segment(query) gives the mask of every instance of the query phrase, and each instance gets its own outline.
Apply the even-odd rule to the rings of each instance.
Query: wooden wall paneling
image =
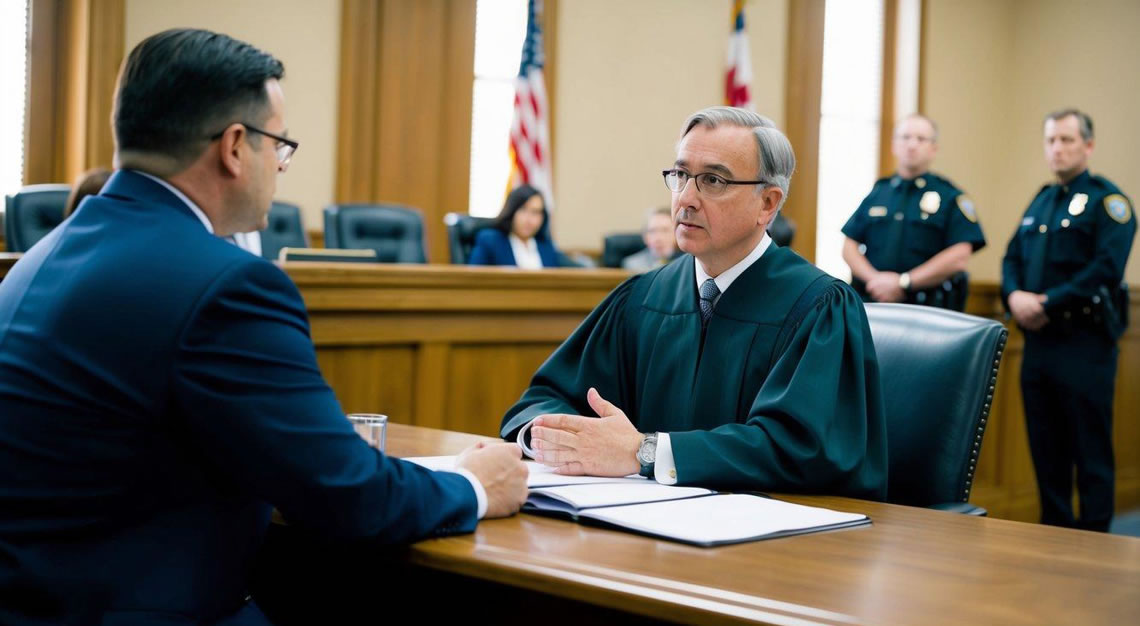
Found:
[[[537,369],[561,343],[547,342],[538,344],[522,343],[496,344],[487,345],[477,344],[456,345],[453,350],[448,372],[447,411],[449,426],[467,432],[491,436],[498,436],[498,427],[504,414],[520,397]]]
[[[446,399],[450,392],[450,386],[447,371],[451,348],[449,344],[436,341],[419,343],[416,357],[414,387],[414,424],[431,428],[452,429],[445,415]]]
[[[110,167],[115,145],[110,121],[115,81],[124,56],[125,26],[125,0],[73,0],[66,2],[34,0],[29,5],[31,10],[27,112],[25,127],[25,184],[72,181],[84,170],[97,166]]]
[[[895,167],[892,151],[893,126],[897,113],[894,106],[896,71],[896,52],[898,25],[898,0],[884,0],[883,48],[881,86],[880,130],[879,137],[879,173],[880,177],[889,175],[894,171]]]
[[[450,210],[466,211],[469,185],[470,124],[474,51],[474,0],[383,0],[379,2],[343,0],[340,95],[336,202],[376,202],[406,204],[423,211],[429,261],[448,263],[446,232],[441,219]]]
[[[1140,394],[1137,383],[1140,379],[1140,330],[1136,329],[1140,321],[1140,306],[1136,306],[1136,295],[1133,289],[1133,304],[1131,314],[1132,325],[1120,342],[1120,353],[1116,380],[1113,433],[1117,472],[1117,510],[1140,508],[1140,418]]]
[[[61,151],[56,147],[56,126],[62,112],[57,92],[56,67],[64,52],[56,43],[60,8],[54,0],[32,0],[29,4],[29,52],[27,65],[28,79],[25,124],[24,184],[60,182],[56,177],[54,156]]]
[[[398,346],[383,346],[349,347],[327,346],[317,349],[317,358],[322,374],[333,388],[339,402],[346,413],[384,413],[394,422],[410,424],[414,419],[412,390],[416,372],[414,366],[415,355],[411,345]]]
[[[787,121],[785,131],[794,149],[797,161],[796,172],[783,213],[797,224],[796,251],[811,262],[815,260],[819,153],[819,128],[820,124],[825,0],[800,0],[789,4],[788,21],[787,89],[785,103]]]
[[[342,13],[338,112],[336,182],[336,203],[368,201],[372,196],[372,178],[370,174],[376,167],[376,152],[377,118],[374,112],[378,109],[379,84],[376,78],[380,65],[379,42],[381,3],[370,0],[342,0]]]
[[[443,217],[448,212],[467,213],[469,205],[470,155],[474,70],[475,24],[475,1],[449,3],[446,19],[445,51],[442,104],[443,130],[437,152],[440,156],[435,170],[437,178],[435,188],[439,190],[439,196],[431,207],[424,207],[430,260],[435,263],[450,263],[450,252]]]

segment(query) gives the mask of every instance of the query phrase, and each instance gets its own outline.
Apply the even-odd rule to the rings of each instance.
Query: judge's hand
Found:
[[[1009,295],[1008,302],[1011,313],[1018,324],[1026,330],[1037,331],[1044,327],[1049,321],[1043,306],[1046,299],[1045,294],[1038,294],[1020,290],[1016,290]]]
[[[602,398],[593,387],[587,393],[588,404],[601,417],[595,418],[562,414],[550,414],[537,417],[531,429],[531,444],[536,453],[536,461],[555,467],[558,474],[606,476],[624,476],[638,472],[640,468],[636,453],[643,437],[620,409]]]
[[[525,501],[528,494],[527,480],[529,471],[521,459],[521,450],[516,443],[488,443],[480,442],[462,452],[456,462],[456,466],[471,471],[483,486],[487,496],[487,505],[486,518],[505,517],[517,512]]]
[[[866,290],[875,302],[903,302],[905,299],[905,293],[899,285],[899,274],[895,272],[877,272],[866,284]]]

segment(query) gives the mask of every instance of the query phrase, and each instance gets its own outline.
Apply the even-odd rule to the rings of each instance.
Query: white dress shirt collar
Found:
[[[183,201],[194,214],[203,224],[209,233],[214,234],[214,230],[209,219],[199,207],[183,193],[165,180],[144,172],[137,170],[128,170],[143,176],[161,185]]]
[[[732,282],[761,257],[773,241],[765,231],[761,240],[749,254],[740,261],[717,276],[714,280],[721,294],[726,292]],[[696,285],[699,293],[701,285],[710,277],[699,261],[694,256]]]

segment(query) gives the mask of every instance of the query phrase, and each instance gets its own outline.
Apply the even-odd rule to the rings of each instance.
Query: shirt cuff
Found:
[[[658,483],[666,485],[675,485],[677,482],[676,468],[670,438],[668,433],[660,432],[658,436],[656,451],[656,458],[654,466],[654,478]]]
[[[470,482],[475,494],[477,502],[477,519],[482,520],[486,514],[488,506],[488,498],[484,487],[474,474],[468,470],[463,468],[457,468],[453,470],[448,470],[459,474],[465,478]]]

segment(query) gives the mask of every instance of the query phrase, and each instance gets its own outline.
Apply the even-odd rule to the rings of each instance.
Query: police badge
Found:
[[[929,214],[935,214],[939,210],[941,201],[940,196],[937,191],[927,191],[922,195],[919,205],[922,211]]]

